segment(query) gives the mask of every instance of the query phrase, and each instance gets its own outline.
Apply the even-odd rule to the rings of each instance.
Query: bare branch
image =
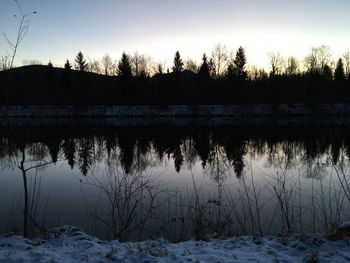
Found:
[[[8,44],[12,51],[11,59],[10,68],[12,68],[17,52],[19,46],[28,32],[29,30],[29,20],[25,20],[32,15],[38,13],[35,11],[28,13],[24,13],[23,9],[22,8],[18,2],[18,0],[14,0],[15,3],[19,12],[20,16],[14,15],[15,18],[19,24],[16,39],[15,41],[11,41],[4,32],[2,34],[5,40]]]

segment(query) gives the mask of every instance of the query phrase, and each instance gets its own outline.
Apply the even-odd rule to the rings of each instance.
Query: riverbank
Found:
[[[182,105],[172,106],[20,106],[0,107],[0,126],[5,127],[93,127],[120,126],[239,126],[249,127],[253,126],[266,127],[315,126],[350,126],[350,104],[316,104],[312,105],[306,104],[282,105],[275,107],[263,104],[261,105],[218,105],[186,106]]]
[[[350,115],[350,104],[281,104],[277,105],[265,104],[249,104],[245,105],[177,105],[155,106],[138,105],[102,106],[0,106],[0,117],[34,117],[38,118],[49,117],[141,117],[222,117],[277,116],[281,117],[286,116],[337,116]]]
[[[271,237],[255,237],[247,236],[222,239],[212,239],[207,242],[201,241],[190,241],[179,243],[170,243],[162,239],[152,241],[136,242],[127,242],[123,243],[116,241],[105,242],[88,235],[78,228],[65,226],[50,231],[46,239],[29,240],[20,236],[10,235],[0,238],[0,262],[350,262],[349,237],[338,241],[331,241],[318,234],[307,236],[295,235],[287,238]]]

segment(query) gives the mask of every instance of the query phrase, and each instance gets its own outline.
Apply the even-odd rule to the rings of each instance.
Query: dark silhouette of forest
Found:
[[[165,72],[164,68],[160,63],[152,75],[147,67],[147,62],[144,56],[136,54],[132,56],[123,53],[119,63],[113,67],[111,60],[108,56],[103,57],[104,64],[100,65],[97,61],[88,63],[81,52],[76,56],[74,66],[67,60],[63,68],[53,67],[51,60],[47,66],[41,65],[32,65],[0,71],[0,85],[1,97],[0,101],[2,105],[187,105],[254,104],[261,103],[277,105],[283,103],[350,103],[350,86],[349,65],[345,65],[341,57],[334,66],[329,58],[327,47],[313,48],[310,53],[305,59],[305,69],[301,70],[300,64],[293,56],[284,61],[278,52],[269,54],[271,70],[268,74],[265,70],[252,69],[248,70],[245,50],[241,47],[237,50],[231,60],[227,58],[227,54],[222,45],[216,45],[209,59],[205,53],[199,66],[191,60],[183,61],[179,52],[175,52],[173,67]]]

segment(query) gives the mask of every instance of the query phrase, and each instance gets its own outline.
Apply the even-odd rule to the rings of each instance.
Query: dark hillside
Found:
[[[280,75],[262,79],[244,80],[229,76],[217,78],[205,77],[188,70],[176,73],[158,74],[152,77],[144,76],[134,77],[108,76],[86,72],[37,65],[22,67],[0,72],[1,97],[0,101],[2,105],[216,105],[239,104],[271,104],[276,105],[280,104],[309,103],[350,103],[350,81],[346,79],[339,81],[331,79],[325,79],[324,75],[306,73],[294,75]]]
[[[118,102],[112,99],[116,97],[115,91],[118,85],[118,81],[117,77],[109,77],[92,73],[61,69],[62,68],[51,68],[46,66],[36,65],[34,66],[28,66],[17,68],[7,71],[0,72],[1,94],[1,104],[7,101],[9,105],[48,105],[59,104],[63,105],[72,104],[104,104],[102,103],[113,104]],[[108,92],[112,96],[100,96]]]

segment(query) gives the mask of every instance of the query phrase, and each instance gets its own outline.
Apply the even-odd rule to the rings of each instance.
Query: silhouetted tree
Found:
[[[238,76],[237,71],[237,70],[233,64],[231,62],[228,66],[227,70],[227,74],[226,74],[229,79],[232,79],[236,76]]]
[[[182,72],[183,68],[183,64],[184,66],[182,59],[181,59],[179,51],[178,50],[175,54],[174,60],[174,64],[172,68],[173,72],[177,74]]]
[[[191,59],[187,59],[184,64],[184,68],[187,70],[193,71],[194,72],[198,72],[198,67],[197,63],[193,60]]]
[[[333,73],[331,68],[326,63],[323,67],[322,75],[325,80],[329,80],[329,81],[333,79]]]
[[[316,72],[322,73],[323,70],[325,65],[328,64],[328,66],[331,62],[332,57],[330,49],[328,46],[322,45],[322,46],[315,48],[313,47],[308,55],[306,56],[305,61],[306,66],[309,73],[318,73]]]
[[[345,74],[343,62],[344,61],[340,58],[337,63],[336,69],[335,70],[334,77],[335,81],[340,82],[344,81],[346,79]]]
[[[62,90],[66,91],[71,90],[72,78],[72,73],[71,71],[72,67],[68,59],[67,59],[65,64],[64,66],[63,79],[63,85]],[[66,103],[71,103],[71,100],[69,99],[68,98]]]
[[[246,80],[247,78],[247,74],[246,67],[247,61],[244,48],[240,46],[236,53],[236,55],[234,59],[235,71],[237,75],[238,79],[242,80]]]
[[[48,96],[47,100],[51,102],[49,103],[53,103],[56,101],[55,90],[55,84],[53,64],[52,64],[50,60],[47,66],[47,86],[50,88],[46,90]]]
[[[345,73],[346,77],[350,80],[350,51],[348,51],[344,53],[343,56],[343,61],[345,65]]]
[[[124,78],[131,78],[132,74],[132,69],[130,61],[130,57],[124,52],[122,53],[122,57],[118,64],[118,75]]]
[[[270,74],[272,76],[281,75],[283,70],[284,64],[285,66],[285,61],[279,52],[272,52],[268,54],[268,55],[270,62],[271,71]]]
[[[136,51],[132,57],[131,60],[132,70],[133,76],[140,77],[146,77],[148,74],[149,76],[149,70],[148,66],[149,58],[148,58],[144,55],[140,54]]]
[[[298,70],[298,62],[296,58],[292,56],[290,56],[289,58],[288,56],[287,63],[286,74],[290,76],[295,75],[297,74]]]
[[[159,74],[163,74],[163,68],[162,64],[159,63],[157,66],[157,68],[156,73]]]
[[[18,29],[16,37],[14,41],[10,40],[7,35],[3,32],[3,36],[8,44],[10,49],[11,49],[11,59],[9,63],[9,68],[12,68],[15,60],[18,49],[19,46],[28,32],[29,30],[29,22],[28,17],[37,13],[36,11],[30,12],[23,12],[23,10],[21,6],[17,0],[14,0],[17,6],[18,12],[19,13],[14,15],[14,16],[17,21],[18,25]]]
[[[88,67],[87,67],[89,72],[91,72],[95,73],[100,74],[101,72],[100,62],[98,60],[94,59],[89,59]]]
[[[102,57],[101,61],[102,67],[105,75],[112,75],[114,65],[113,64],[111,57],[107,54],[106,54]]]
[[[11,68],[10,67],[11,59],[9,55],[4,55],[6,56],[1,56],[0,61],[0,71],[6,70]]]
[[[202,63],[199,70],[199,74],[201,78],[205,79],[210,77],[210,68],[206,54],[204,52],[202,59]]]
[[[65,70],[71,70],[72,67],[68,59],[67,59],[65,64],[64,67]]]
[[[87,69],[88,65],[85,59],[84,58],[83,54],[80,50],[77,55],[75,59],[76,64],[75,67],[77,70],[84,71]]]
[[[216,78],[218,78],[222,76],[225,72],[224,72],[227,68],[228,54],[228,50],[226,46],[222,44],[216,44],[213,49],[212,51],[211,58],[213,70],[213,76]]]

